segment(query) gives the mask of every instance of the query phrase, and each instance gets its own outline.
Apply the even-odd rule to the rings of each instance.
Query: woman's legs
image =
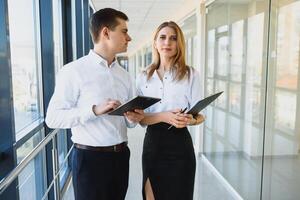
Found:
[[[145,185],[145,192],[146,200],[155,200],[151,184],[149,178],[147,178]]]

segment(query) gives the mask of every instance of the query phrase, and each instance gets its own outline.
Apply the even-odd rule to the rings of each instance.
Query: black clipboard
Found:
[[[107,114],[110,115],[124,116],[124,113],[129,111],[133,111],[135,109],[139,109],[143,110],[160,101],[162,99],[158,98],[143,96],[137,96],[129,101],[119,106],[119,107],[112,111]]]
[[[217,93],[207,97],[197,102],[190,110],[185,113],[189,114],[193,114],[191,115],[195,116],[202,110],[215,100],[223,93],[223,91],[218,93]]]

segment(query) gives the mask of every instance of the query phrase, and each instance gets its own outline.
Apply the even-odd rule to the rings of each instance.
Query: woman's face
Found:
[[[157,50],[161,58],[162,57],[171,58],[175,56],[177,52],[177,37],[176,33],[173,28],[167,27],[163,27],[158,33],[157,37],[155,41],[155,47]]]

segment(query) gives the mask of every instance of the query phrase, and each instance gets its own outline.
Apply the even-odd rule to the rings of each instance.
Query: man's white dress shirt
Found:
[[[186,106],[188,110],[201,99],[200,77],[199,72],[191,68],[190,80],[186,79],[179,81],[174,80],[175,73],[174,75],[169,71],[165,72],[164,76],[161,81],[156,70],[148,81],[147,76],[143,71],[139,77],[137,81],[137,93],[141,95],[154,97],[161,98],[161,101],[153,105],[144,111],[152,114],[153,113],[173,110],[176,109],[184,109]]]
[[[114,99],[124,103],[132,98],[133,94],[133,89],[130,75],[115,61],[109,66],[103,58],[91,50],[88,55],[66,65],[62,68],[57,76],[55,90],[48,107],[46,118],[47,125],[51,128],[71,128],[72,134],[72,141],[75,143],[92,146],[108,146],[118,144],[127,141],[127,126],[133,126],[123,116],[113,116],[105,114],[97,116],[93,113],[92,109],[93,105],[98,105],[103,103],[108,99]]]

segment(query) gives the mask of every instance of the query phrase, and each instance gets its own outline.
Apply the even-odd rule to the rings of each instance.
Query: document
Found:
[[[139,109],[143,110],[160,101],[162,99],[158,98],[143,96],[137,96],[131,100],[119,106],[119,107],[112,111],[108,113],[108,115],[112,115],[123,116],[125,112],[132,111],[136,110],[134,109]]]
[[[188,111],[186,112],[188,114],[192,114],[194,116],[198,115],[197,114],[211,103],[223,93],[223,91],[218,93],[217,93],[199,101]],[[188,108],[185,108],[181,110],[180,113],[185,113],[186,110]],[[170,129],[174,126],[172,125],[167,128]]]
[[[223,93],[223,91],[218,93],[217,93],[207,97],[197,102],[190,110],[185,113],[189,114],[193,114],[191,115],[195,116],[202,110],[215,100]]]

